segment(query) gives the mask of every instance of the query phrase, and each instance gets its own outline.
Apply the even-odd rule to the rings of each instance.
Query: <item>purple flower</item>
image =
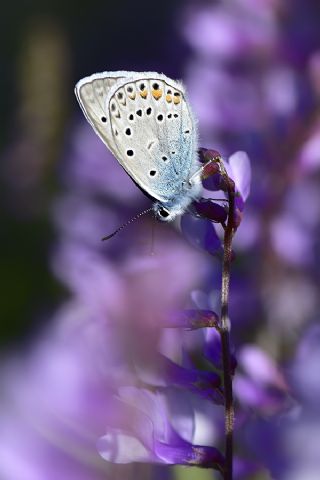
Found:
[[[205,329],[205,342],[203,350],[204,356],[218,369],[222,372],[222,359],[221,338],[219,333],[216,329],[210,328]],[[231,352],[231,364],[232,374],[234,375],[237,365],[237,361],[234,355]]]
[[[248,51],[263,54],[273,49],[277,37],[277,33],[272,5],[266,3],[261,9],[261,2],[257,5],[253,2],[236,1],[233,6],[229,5],[219,4],[212,6],[201,6],[191,7],[186,13],[186,21],[184,22],[183,32],[186,39],[198,54],[205,57],[214,57],[218,59],[225,59],[229,60],[235,57],[247,55]]]
[[[145,462],[163,464],[195,465],[221,469],[224,462],[223,457],[216,448],[208,446],[194,445],[193,438],[195,429],[193,412],[191,406],[183,400],[180,404],[179,419],[176,418],[176,429],[170,421],[170,399],[159,393],[155,393],[145,390],[133,388],[126,388],[119,392],[120,399],[123,403],[123,407],[133,420],[129,429],[109,428],[107,433],[98,441],[98,448],[103,458],[116,463]]]
[[[217,404],[223,404],[223,396],[220,377],[214,372],[200,370],[193,368],[189,365],[186,367],[174,362],[165,356],[161,355],[155,357],[154,363],[148,366],[143,366],[139,368],[138,373],[139,378],[144,383],[152,386],[161,387],[166,387],[175,386],[185,391],[189,391],[196,394]]]
[[[236,192],[238,192],[245,203],[250,193],[251,179],[251,168],[250,161],[247,154],[242,151],[238,151],[229,157],[228,162],[225,163],[228,175],[234,180],[236,188]]]
[[[307,228],[303,228],[296,215],[292,212],[288,213],[285,212],[274,220],[270,229],[271,239],[275,252],[280,256],[288,263],[294,265],[301,265],[309,263],[312,259],[313,238]],[[290,238],[290,242],[288,244],[288,237]]]
[[[234,187],[236,194],[236,207],[242,210],[244,202],[246,201],[250,193],[251,177],[251,168],[250,161],[247,154],[239,150],[229,157],[228,161],[223,162],[229,178],[234,182]],[[225,180],[221,174],[214,169],[212,177],[208,175],[204,181],[204,198],[209,194],[205,190],[221,191],[222,194],[227,192],[227,186]],[[209,150],[202,148],[200,151],[200,159],[202,163],[206,164],[206,163],[214,160],[219,154],[214,150]]]
[[[266,414],[274,413],[287,407],[288,401],[288,388],[284,379],[279,369],[271,358],[264,352],[260,348],[253,345],[244,345],[237,354],[237,357],[239,369],[234,380],[234,390],[237,397],[243,406],[256,409]]]
[[[318,325],[314,325],[306,333],[298,346],[296,355],[287,370],[291,393],[293,399],[288,410],[267,419],[258,418],[248,424],[246,438],[249,448],[272,473],[275,478],[300,480],[306,478],[317,478],[320,470],[319,434],[320,418],[318,401],[320,385],[317,373],[320,355],[320,330]],[[265,378],[269,378],[269,372]]]
[[[212,177],[205,166],[203,199],[193,202],[193,215],[185,214],[181,220],[181,227],[182,231],[191,244],[208,252],[214,255],[222,251],[221,241],[216,230],[211,222],[220,223],[225,224],[228,210],[226,193],[227,189],[226,183],[223,177],[218,171],[213,160],[219,155],[215,150],[209,150],[201,147],[200,152],[200,159],[203,164],[213,161]],[[250,193],[251,169],[249,158],[245,152],[236,152],[230,157],[228,162],[224,162],[229,178],[235,183],[235,223],[238,227],[242,219],[242,211],[244,207],[244,203],[247,199]],[[214,191],[217,199],[226,199],[225,203],[225,207],[214,201],[212,197],[212,191]]]
[[[192,207],[193,206],[196,214],[203,218],[207,218],[212,221],[218,223],[225,223],[227,219],[228,215],[227,209],[220,205],[210,200],[203,199],[193,203]]]
[[[316,122],[316,123],[303,144],[298,155],[298,163],[299,169],[298,174],[311,174],[315,172],[319,171],[320,165],[320,155],[319,151],[320,145],[320,122]]]
[[[202,248],[209,253],[213,254],[217,254],[222,249],[221,242],[211,221],[207,219],[203,218],[198,218],[194,216],[189,214],[185,214],[181,220],[181,229],[183,233],[192,245],[198,248]]]
[[[298,346],[295,358],[288,371],[288,375],[291,386],[299,400],[303,404],[309,407],[316,412],[318,411],[318,401],[320,394],[320,380],[318,374],[318,368],[320,360],[320,329],[319,325],[313,325],[306,333]]]
[[[103,433],[101,423],[105,416],[106,406],[110,409],[111,380],[104,382],[99,374],[98,350],[102,346],[95,342],[95,351],[89,347],[89,342],[82,344],[83,338],[93,333],[80,331],[73,327],[67,335],[66,326],[48,331],[31,353],[7,360],[1,371],[1,386],[3,394],[1,400],[1,433],[7,441],[1,443],[0,449],[1,463],[0,468],[1,476],[8,479],[53,480],[57,478],[64,480],[74,476],[82,480],[101,480],[108,475],[108,469],[99,458],[96,449],[96,438]],[[76,321],[83,315],[88,318],[83,310],[79,309]]]

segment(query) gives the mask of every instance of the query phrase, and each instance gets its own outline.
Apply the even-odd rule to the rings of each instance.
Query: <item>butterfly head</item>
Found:
[[[180,208],[178,206],[175,208],[172,206],[166,206],[160,203],[155,203],[154,208],[155,214],[157,219],[162,221],[165,222],[169,222],[174,220],[177,216],[185,212]]]
[[[176,217],[184,214],[191,203],[194,200],[200,196],[202,188],[199,180],[195,178],[195,180],[191,182],[189,181],[184,184],[182,189],[180,193],[175,195],[173,199],[169,201],[165,202],[156,202],[153,207],[157,219],[162,221],[167,222],[173,221]]]

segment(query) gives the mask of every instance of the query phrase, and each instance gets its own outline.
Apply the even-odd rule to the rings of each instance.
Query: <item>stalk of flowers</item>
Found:
[[[219,153],[201,148],[200,155],[204,163],[202,175],[203,179],[211,179],[211,187],[221,195],[226,194],[223,207],[212,200],[204,199],[193,204],[190,217],[192,223],[196,213],[198,225],[201,221],[213,228],[203,244],[196,244],[213,253],[212,247],[219,239],[219,248],[216,248],[216,253],[221,249],[219,237],[212,226],[212,221],[221,224],[225,232],[224,247],[222,301],[222,316],[211,310],[194,309],[178,312],[162,319],[161,324],[165,327],[194,330],[201,328],[214,328],[221,339],[209,351],[208,357],[217,373],[195,371],[189,358],[185,363],[185,368],[164,357],[160,361],[158,356],[153,365],[139,369],[138,374],[147,388],[156,387],[157,396],[147,390],[143,393],[134,392],[134,402],[126,397],[125,390],[122,394],[122,400],[126,405],[140,410],[134,414],[140,418],[146,401],[143,396],[149,396],[150,407],[147,411],[147,416],[152,426],[150,436],[145,439],[144,430],[128,431],[128,428],[108,428],[107,433],[99,443],[101,453],[106,460],[118,462],[145,461],[158,463],[195,465],[206,468],[210,467],[220,470],[224,478],[232,478],[232,437],[233,423],[231,382],[235,371],[236,361],[230,351],[229,342],[229,331],[227,307],[228,301],[227,283],[230,273],[231,251],[231,242],[233,234],[240,224],[244,201],[249,194],[250,176],[250,166],[247,156],[242,152],[233,156],[229,164],[223,164]],[[185,443],[167,420],[164,427],[164,420],[168,417],[164,405],[156,407],[157,398],[164,399],[170,390],[178,388],[198,395],[218,405],[225,404],[227,464],[221,453],[213,447],[196,445],[192,436],[185,439]],[[187,221],[182,218],[182,229],[190,239],[194,240]],[[234,178],[233,181],[227,173],[227,169]],[[159,409],[162,413],[159,421]],[[163,446],[160,450],[158,441]],[[116,450],[114,446],[115,440],[117,444]],[[144,423],[148,423],[146,417]],[[175,451],[175,457],[171,457]]]

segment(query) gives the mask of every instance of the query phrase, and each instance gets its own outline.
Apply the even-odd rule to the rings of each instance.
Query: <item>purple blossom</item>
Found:
[[[186,13],[186,22],[184,23],[183,32],[185,37],[197,54],[206,57],[214,56],[219,59],[228,60],[241,56],[246,55],[248,51],[254,51],[264,55],[273,49],[277,36],[274,14],[272,10],[272,5],[266,3],[263,7],[259,1],[259,7],[253,2],[237,1],[233,6],[222,3],[212,6],[192,6]]]
[[[71,338],[66,335],[65,328],[58,331],[50,331],[39,343],[31,355],[25,355],[7,362],[2,369],[2,389],[4,394],[1,400],[1,432],[6,440],[0,447],[1,463],[1,474],[7,478],[39,480],[45,477],[50,480],[56,478],[67,479],[73,474],[82,480],[91,479],[99,480],[108,475],[108,468],[100,461],[95,444],[97,436],[102,434],[101,423],[110,394],[108,385],[101,382],[97,373],[97,354],[84,347],[79,340],[79,332],[75,332]]]
[[[255,454],[270,470],[275,478],[284,479],[316,478],[320,471],[319,454],[319,427],[320,423],[318,403],[319,383],[315,367],[319,361],[319,327],[315,324],[301,340],[295,357],[288,368],[288,377],[291,389],[291,394],[294,400],[290,409],[266,420],[258,419],[249,423],[247,439],[249,443],[249,447]]]
[[[210,173],[207,167],[203,167],[205,170],[203,185],[203,199],[193,202],[193,215],[184,215],[181,220],[181,230],[192,245],[203,249],[209,253],[214,255],[222,251],[221,241],[217,232],[212,223],[212,222],[224,224],[226,220],[228,211],[226,191],[227,189],[224,178],[217,170],[213,162],[212,172]],[[235,222],[238,227],[241,223],[244,204],[250,194],[251,168],[249,159],[245,152],[237,152],[230,157],[228,162],[224,162],[228,175],[235,183],[235,190],[236,194],[235,203]],[[205,165],[215,159],[218,154],[215,150],[209,150],[202,148],[200,151],[200,160]],[[217,199],[225,199],[225,206],[218,204],[212,196],[212,191],[214,191]]]
[[[288,388],[284,379],[279,369],[270,357],[258,347],[251,345],[244,345],[237,354],[239,370],[234,380],[234,390],[237,397],[243,406],[254,408],[264,413],[270,414],[286,408],[288,403]]]
[[[182,231],[188,240],[195,246],[199,248],[202,248],[206,251],[212,254],[216,254],[217,252],[221,251],[221,242],[211,221],[204,218],[197,218],[193,215],[185,214],[181,220],[181,227]]]
[[[234,180],[236,188],[236,192],[238,192],[245,203],[250,193],[251,179],[251,168],[250,161],[247,154],[241,151],[238,151],[229,157],[229,161],[225,163],[228,175]]]
[[[320,156],[319,152],[320,142],[320,124],[318,121],[314,126],[308,137],[302,146],[298,155],[298,163],[300,174],[311,174],[315,172],[319,171],[320,165]]]
[[[198,465],[214,468],[222,468],[224,461],[222,455],[214,447],[193,445],[194,425],[194,419],[191,406],[184,402],[180,404],[181,408],[179,414],[181,418],[179,423],[182,427],[182,431],[177,431],[170,422],[170,406],[163,395],[136,388],[126,388],[119,392],[124,409],[128,409],[131,417],[135,419],[132,423],[131,429],[127,430],[115,429],[108,429],[108,433],[99,440],[98,448],[104,459],[117,463],[126,463],[135,461],[164,464]]]
[[[288,371],[288,375],[290,383],[296,395],[304,406],[308,406],[317,413],[318,407],[318,400],[320,393],[320,381],[317,372],[320,359],[320,330],[319,326],[315,324],[305,333],[298,346],[295,357]]]
[[[205,341],[203,351],[204,356],[218,369],[221,371],[222,369],[222,357],[221,342],[221,338],[219,333],[217,329],[209,328],[205,330]],[[237,366],[237,361],[234,355],[231,352],[231,366],[232,374],[235,375],[235,370]]]
[[[155,362],[149,366],[140,368],[138,372],[139,378],[145,383],[152,386],[161,387],[167,387],[174,386],[198,395],[217,404],[223,404],[223,397],[220,377],[215,372],[203,371],[193,368],[189,365],[186,367],[179,364],[162,355],[155,357]]]

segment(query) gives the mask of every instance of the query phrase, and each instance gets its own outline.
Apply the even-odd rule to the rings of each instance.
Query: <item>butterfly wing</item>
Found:
[[[112,142],[112,138],[108,139],[108,129],[106,123],[108,116],[106,109],[106,100],[111,89],[117,81],[124,78],[128,72],[122,71],[117,72],[104,72],[85,77],[78,82],[75,87],[75,94],[82,110],[86,118],[98,135],[114,154],[115,154]]]
[[[151,73],[115,72],[110,78],[110,73],[99,74],[80,81],[76,88],[77,98],[87,118],[99,136],[114,154],[120,163],[137,184],[151,196],[165,203],[180,193],[183,184],[197,168],[197,139],[195,123],[182,85],[161,74]]]

